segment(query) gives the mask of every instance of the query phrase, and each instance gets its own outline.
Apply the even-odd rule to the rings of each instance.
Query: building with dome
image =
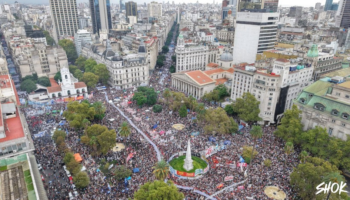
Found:
[[[102,43],[97,40],[92,44],[84,44],[82,50],[82,56],[93,59],[99,64],[105,64],[110,73],[110,78],[108,83],[118,89],[124,89],[133,87],[138,86],[144,86],[148,85],[149,81],[149,63],[150,63],[148,54],[146,51],[146,47],[143,41],[140,44],[138,50],[129,50],[129,47],[123,46],[121,42],[111,41],[107,39],[102,42]]]
[[[220,55],[220,57],[217,61],[218,64],[220,68],[227,69],[228,69],[234,66],[233,61],[233,55],[227,51],[224,52],[224,53]]]

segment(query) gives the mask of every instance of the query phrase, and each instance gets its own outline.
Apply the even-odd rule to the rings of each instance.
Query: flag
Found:
[[[111,188],[108,182],[108,189],[111,190]]]
[[[127,158],[126,161],[127,163],[134,155],[134,153],[130,153]]]
[[[61,109],[60,114],[62,117],[63,111],[63,110]]]
[[[241,163],[245,163],[245,161],[242,157],[241,155],[240,157],[240,161]]]

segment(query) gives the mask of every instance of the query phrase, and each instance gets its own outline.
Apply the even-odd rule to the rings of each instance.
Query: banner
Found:
[[[126,161],[127,163],[134,155],[134,153],[130,153],[127,158]]]
[[[75,100],[83,100],[84,98],[84,96],[80,96],[75,98],[77,99]]]
[[[64,102],[68,102],[75,101],[75,97],[72,97],[68,98],[64,98]]]
[[[185,172],[177,171],[177,175],[181,176],[190,177],[194,177],[195,175],[195,173],[189,173]]]
[[[224,179],[225,183],[227,181],[232,181],[233,180],[233,176],[226,176]]]
[[[203,172],[205,173],[209,171],[209,164],[204,170]]]
[[[247,167],[247,163],[237,163],[237,167],[243,166],[241,167]]]
[[[208,157],[212,155],[214,150],[214,146],[209,147],[206,151],[205,149],[205,157]]]

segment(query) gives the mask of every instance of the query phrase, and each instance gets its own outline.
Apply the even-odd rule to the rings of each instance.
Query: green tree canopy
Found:
[[[67,109],[68,110],[64,111],[63,115],[69,122],[70,126],[75,128],[79,128],[83,127],[83,123],[82,123],[84,119],[93,120],[94,118],[95,113],[96,115],[95,109],[88,104],[83,102],[81,103],[75,101],[73,102],[69,102],[67,105]]]
[[[81,80],[83,76],[83,72],[79,69],[76,69],[73,74],[73,76],[79,80]]]
[[[94,68],[97,64],[97,63],[94,59],[90,58],[86,60],[84,64],[85,72],[94,72]]]
[[[137,105],[142,106],[145,104],[151,106],[155,104],[156,104],[157,100],[157,94],[154,89],[155,88],[147,87],[138,87],[136,92],[135,92],[132,100],[133,100],[137,102]]]
[[[158,104],[157,104],[153,106],[153,112],[158,113],[160,113],[162,110],[162,106]]]
[[[36,90],[37,88],[36,84],[32,80],[28,79],[26,80],[22,82],[21,81],[20,88],[23,91],[27,91],[25,92],[30,93]]]
[[[182,117],[187,117],[188,112],[187,111],[186,105],[182,105],[179,110],[179,116]]]
[[[162,160],[158,162],[157,162],[155,166],[152,168],[154,169],[153,173],[158,180],[163,180],[168,176],[169,172],[169,165],[166,161]]]
[[[69,65],[69,72],[73,74],[75,71],[76,69],[77,71],[78,67],[74,65]]]
[[[222,134],[235,133],[238,129],[238,125],[232,118],[228,117],[228,116],[223,108],[219,107],[215,109],[211,108],[206,110],[206,113],[204,117],[205,121],[204,132],[207,134]]]
[[[278,126],[276,131],[274,133],[276,136],[282,138],[283,140],[291,142],[295,144],[300,144],[300,137],[303,131],[303,126],[301,122],[301,118],[300,116],[301,112],[297,107],[296,105],[293,105],[292,109],[288,110],[284,112],[284,115],[281,121],[281,125]]]
[[[85,61],[88,59],[84,58],[86,57],[80,56],[76,59],[75,64],[80,70],[84,70],[85,65]]]
[[[86,72],[82,75],[84,76],[80,79],[87,85],[87,87],[91,89],[91,88],[95,87],[99,79],[100,78],[96,75],[90,72]]]
[[[52,46],[56,43],[55,42],[53,38],[51,37],[49,32],[47,31],[43,31],[44,36],[46,37],[47,45]]]
[[[148,182],[141,186],[140,188],[134,195],[135,200],[152,200],[156,199],[177,200],[183,200],[184,198],[184,194],[178,191],[177,187],[170,181],[166,181],[168,182],[166,183],[163,181],[156,181],[152,182]]]
[[[260,102],[256,100],[256,98],[250,93],[244,93],[242,97],[243,98],[237,98],[234,106],[234,110],[238,113],[239,118],[250,124],[257,121],[260,121],[261,119],[259,116],[260,111],[259,106]]]
[[[250,131],[250,134],[252,138],[254,141],[254,143],[252,153],[250,157],[250,161],[249,170],[251,165],[252,166],[253,161],[254,157],[253,153],[255,150],[256,143],[257,139],[260,139],[262,137],[263,133],[261,126],[256,125],[252,126],[252,127]]]
[[[66,51],[67,57],[69,62],[74,63],[77,58],[78,58],[76,50],[74,43],[71,40],[65,39],[59,41],[59,45]]]
[[[116,134],[115,130],[111,129],[113,130],[107,130],[103,132],[98,136],[97,135],[97,140],[99,144],[99,151],[103,154],[105,154],[115,146],[116,140]]]
[[[131,170],[122,165],[118,165],[120,166],[116,166],[116,168],[114,172],[114,175],[117,179],[118,180],[131,176],[132,172]]]
[[[95,74],[98,76],[99,76],[99,80],[102,84],[106,85],[107,84],[109,77],[110,79],[110,74],[106,66],[107,65],[101,64],[97,64],[99,65],[95,65],[93,69]]]
[[[56,130],[53,135],[52,138],[55,142],[56,142],[56,141],[58,137],[62,137],[64,140],[66,136],[66,133],[64,131],[60,130]]]
[[[48,77],[40,77],[39,79],[38,77],[37,83],[41,85],[46,87],[50,87],[51,85],[50,81]]]
[[[233,104],[228,104],[230,105],[226,105],[225,108],[224,108],[227,114],[232,116],[233,115],[237,114],[235,113]]]
[[[176,67],[173,65],[172,64],[169,70],[170,70],[170,73],[175,73],[176,71]]]
[[[119,127],[119,132],[120,136],[124,137],[128,137],[130,135],[131,131],[129,126],[127,122],[123,122],[121,125],[120,129]]]
[[[69,152],[67,153],[66,153],[63,160],[65,164],[67,164],[73,159],[75,159],[73,153]]]
[[[95,114],[96,113],[94,117],[99,120],[102,120],[104,118],[106,109],[104,105],[101,101],[97,101],[93,103],[92,106],[95,110]]]
[[[171,58],[173,62],[176,62],[176,55],[173,55]]]
[[[59,71],[55,74],[54,78],[57,83],[60,81],[62,81],[62,79],[60,71]]]
[[[84,188],[88,186],[90,182],[90,181],[89,177],[86,172],[79,172],[78,174],[73,177],[73,181],[77,188]]]
[[[163,46],[162,49],[162,53],[165,54],[169,52],[169,50],[168,46]]]
[[[82,136],[81,139],[82,143],[83,143],[90,146],[96,151],[98,151],[94,153],[100,153],[105,154],[111,149],[115,146],[115,142],[116,134],[115,130],[111,129],[110,131],[106,126],[98,125],[100,124],[95,124],[86,128],[85,133],[86,135]]]

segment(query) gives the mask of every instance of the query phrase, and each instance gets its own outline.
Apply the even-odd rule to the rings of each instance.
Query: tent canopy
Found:
[[[140,171],[139,168],[134,168],[133,171],[133,173],[138,173]]]
[[[80,163],[82,160],[82,159],[79,153],[75,153],[77,154],[74,154],[74,157],[76,161]]]

